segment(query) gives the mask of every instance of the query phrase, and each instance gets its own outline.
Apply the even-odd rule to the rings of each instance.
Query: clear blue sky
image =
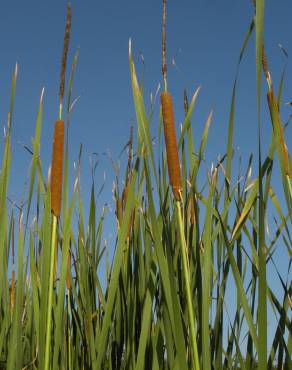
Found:
[[[77,159],[80,142],[84,145],[82,186],[85,196],[89,193],[90,185],[88,158],[92,152],[104,153],[109,149],[116,160],[128,137],[130,125],[136,123],[130,84],[128,60],[128,41],[131,36],[134,55],[140,73],[142,69],[138,53],[142,51],[145,61],[145,94],[148,103],[150,92],[155,92],[161,78],[161,0],[126,0],[120,1],[80,0],[72,2],[72,32],[69,56],[69,66],[77,47],[81,47],[73,93],[74,97],[82,95],[72,114],[70,137],[70,171],[73,172],[73,161]],[[231,94],[240,47],[253,15],[252,0],[168,0],[167,23],[167,52],[169,69],[168,76],[169,86],[174,98],[177,125],[183,118],[183,89],[187,88],[190,96],[200,84],[202,88],[193,120],[195,135],[201,135],[204,122],[210,110],[214,109],[214,116],[207,145],[207,165],[216,160],[217,155],[225,153],[227,126]],[[34,128],[40,92],[45,86],[43,126],[41,153],[46,172],[50,161],[54,120],[57,116],[58,102],[57,98],[59,73],[66,11],[66,1],[57,0],[43,1],[11,1],[2,2],[0,10],[0,108],[1,126],[6,123],[9,101],[10,81],[15,62],[19,64],[13,127],[13,155],[9,196],[16,200],[20,200],[28,172],[30,156],[17,142],[30,146]],[[277,88],[283,66],[287,63],[286,78],[283,95],[283,102],[292,101],[292,40],[291,23],[292,5],[291,0],[266,0],[265,30],[266,50],[274,83]],[[257,152],[257,131],[255,85],[255,49],[253,35],[242,64],[239,77],[234,138],[235,147],[244,157],[244,165],[250,152]],[[102,184],[101,176],[106,172],[106,188],[100,200],[100,204],[106,201],[111,203],[112,171],[107,157],[102,157],[97,172],[97,186]],[[265,108],[263,119],[263,146],[265,151],[269,143],[271,126]],[[292,112],[292,108],[283,105],[280,109],[285,122]],[[288,127],[285,138],[291,152],[292,130]],[[291,56],[287,61],[277,44],[282,44]],[[267,104],[265,97],[267,89],[263,80],[263,104]],[[171,66],[171,59],[175,56],[177,68]],[[112,232],[108,228],[106,237]]]
[[[91,1],[72,1],[73,20],[69,64],[76,49],[80,45],[80,55],[73,94],[82,96],[72,116],[71,142],[73,147],[83,142],[87,150],[101,152],[109,148],[116,154],[127,138],[129,125],[135,120],[129,79],[128,56],[128,38],[132,37],[134,54],[139,65],[139,50],[143,53],[146,65],[145,72],[146,94],[147,98],[161,80],[161,0]],[[175,98],[177,123],[182,121],[182,93],[185,86],[190,94],[201,84],[202,89],[194,118],[196,127],[201,128],[209,110],[214,108],[214,118],[210,137],[209,154],[223,152],[231,91],[239,50],[253,12],[250,0],[231,1],[193,0],[168,0],[167,39],[169,70],[168,76],[170,89]],[[66,7],[66,1],[55,0],[48,2],[30,1],[26,2],[12,1],[1,4],[0,21],[0,111],[2,124],[6,119],[11,74],[16,60],[19,64],[19,75],[17,88],[14,127],[14,139],[29,143],[33,130],[40,89],[45,86],[44,109],[44,134],[42,144],[42,154],[47,155],[52,133],[52,125],[57,112],[57,92]],[[273,79],[277,85],[285,59],[277,45],[280,41],[292,55],[291,18],[292,5],[289,0],[266,1],[265,35],[267,52]],[[241,70],[239,82],[235,135],[235,141],[242,148],[246,146],[253,150],[255,142],[250,136],[256,125],[254,47],[253,40],[249,46]],[[292,89],[290,85],[292,70],[289,60],[283,101],[292,100]],[[179,71],[171,66],[171,59],[175,55]],[[288,117],[291,109],[282,107],[283,118]],[[291,137],[291,129],[286,134]]]

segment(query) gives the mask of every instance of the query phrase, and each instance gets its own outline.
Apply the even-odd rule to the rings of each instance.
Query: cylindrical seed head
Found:
[[[173,193],[176,200],[180,200],[180,192],[182,188],[182,182],[181,177],[179,160],[178,149],[176,138],[174,119],[173,105],[171,95],[167,92],[162,92],[161,97],[162,112],[164,127],[164,131],[166,148],[168,168],[170,183],[172,187]]]
[[[51,209],[53,214],[57,217],[59,217],[61,208],[62,186],[63,159],[64,137],[64,120],[58,120],[55,124],[54,134],[53,149],[52,163],[51,178]]]

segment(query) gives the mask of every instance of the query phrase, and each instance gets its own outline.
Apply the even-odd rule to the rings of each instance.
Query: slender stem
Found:
[[[71,340],[70,325],[71,309],[70,294],[70,290],[68,290],[67,293],[67,300],[68,318],[68,366],[69,370],[73,369],[72,368],[71,351]]]
[[[51,337],[51,332],[52,310],[52,306],[53,286],[54,270],[55,250],[56,236],[57,222],[57,218],[54,214],[53,216],[52,235],[51,250],[50,267],[49,284],[48,313],[47,322],[46,337],[45,358],[45,365],[44,370],[49,370],[50,345]]]
[[[162,73],[164,85],[164,90],[167,91],[167,72],[166,53],[166,0],[163,0],[163,8],[162,27]]]
[[[188,259],[187,252],[187,248],[183,228],[182,214],[181,211],[180,202],[176,201],[177,210],[178,212],[179,230],[181,245],[182,252],[183,270],[185,280],[185,284],[187,297],[187,301],[188,311],[190,326],[190,332],[192,348],[194,369],[199,370],[200,368],[198,354],[197,344],[196,337],[195,324],[193,308],[192,301],[192,296],[190,286],[189,264]]]

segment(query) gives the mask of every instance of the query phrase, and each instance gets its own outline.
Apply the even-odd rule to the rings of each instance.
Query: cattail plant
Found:
[[[59,118],[55,124],[52,161],[51,184],[51,207],[53,219],[52,232],[51,253],[50,266],[48,308],[45,355],[45,370],[49,369],[50,353],[51,331],[52,302],[53,288],[54,274],[55,256],[57,245],[57,221],[60,215],[61,208],[62,186],[63,159],[64,137],[64,122],[62,119],[62,105],[65,87],[65,77],[67,57],[70,37],[71,25],[71,6],[68,2],[64,41],[62,57],[61,68],[59,91]]]
[[[187,248],[183,227],[182,212],[180,202],[182,198],[181,192],[182,188],[178,150],[175,132],[174,116],[173,109],[173,104],[171,96],[167,90],[167,74],[166,51],[166,0],[163,0],[162,34],[162,73],[164,84],[164,92],[161,93],[161,99],[162,113],[164,128],[164,133],[166,148],[168,169],[170,182],[175,200],[178,217],[178,221],[180,241],[182,255],[183,269],[187,299],[188,312],[190,327],[190,333],[192,348],[193,366],[195,370],[200,370],[196,337],[194,313],[190,285],[190,273]]]

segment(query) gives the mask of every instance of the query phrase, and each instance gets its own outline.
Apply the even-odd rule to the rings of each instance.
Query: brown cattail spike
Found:
[[[58,120],[55,124],[54,134],[53,151],[52,161],[51,180],[51,209],[53,214],[57,217],[59,217],[61,208],[62,184],[63,159],[64,135],[64,120]]]
[[[172,187],[173,193],[176,200],[180,200],[180,192],[182,188],[182,182],[181,178],[178,151],[175,129],[174,120],[173,105],[171,95],[167,92],[162,92],[161,97],[162,112],[164,127],[164,131],[166,148],[168,168],[170,183]]]
[[[65,83],[65,74],[66,68],[67,56],[69,45],[70,36],[71,28],[71,7],[70,3],[68,3],[67,10],[66,24],[65,31],[63,49],[61,67],[60,81],[59,94],[60,103],[61,103],[64,95]]]

